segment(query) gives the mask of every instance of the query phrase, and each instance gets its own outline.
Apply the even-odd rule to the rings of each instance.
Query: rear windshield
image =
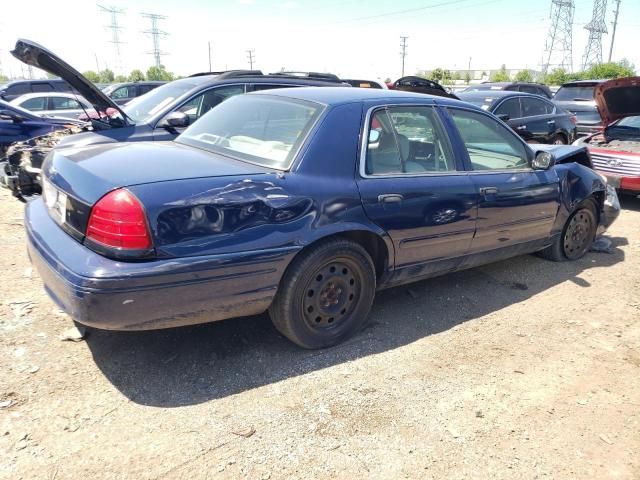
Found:
[[[465,92],[488,91],[486,90],[500,91],[504,89],[504,85],[484,85],[480,84],[482,85],[474,85],[466,88],[464,91]]]
[[[176,142],[192,146],[270,168],[285,170],[289,168],[303,142],[324,109],[322,105],[316,103],[266,95],[240,95],[231,98],[212,109],[176,139]]]
[[[180,81],[171,82],[154,89],[143,95],[135,98],[122,108],[129,118],[130,118],[136,123],[147,123],[166,106],[201,83],[197,81],[178,80]]]
[[[581,86],[577,85],[575,86],[564,86],[560,88],[554,96],[554,100],[563,101],[592,101],[594,98],[594,92],[595,86]]]

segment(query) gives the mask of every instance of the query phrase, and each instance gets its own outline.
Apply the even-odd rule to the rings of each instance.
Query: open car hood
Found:
[[[41,69],[66,81],[88,101],[92,104],[96,111],[101,112],[106,112],[109,107],[118,110],[124,119],[128,121],[126,114],[121,110],[119,106],[80,73],[53,53],[36,43],[32,41],[24,39],[19,39],[11,53],[16,58],[26,64]]]
[[[600,84],[595,88],[594,97],[604,124],[606,126],[624,117],[640,115],[640,77],[629,77],[611,80]]]

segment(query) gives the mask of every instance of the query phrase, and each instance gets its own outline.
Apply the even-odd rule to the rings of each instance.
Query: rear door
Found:
[[[526,141],[532,140],[532,135],[527,126],[526,120],[523,116],[520,98],[516,96],[505,99],[497,105],[493,112],[495,115],[503,119],[506,118],[505,124],[506,123]]]
[[[523,117],[523,123],[529,135],[528,140],[538,143],[551,143],[552,138],[556,130],[556,115],[552,114],[554,110],[553,105],[541,98],[526,96],[520,97]]]
[[[361,153],[358,186],[367,216],[389,234],[395,247],[396,275],[417,276],[454,269],[469,250],[475,227],[477,194],[474,184],[465,172],[440,118],[439,110],[434,106],[402,106],[376,107],[369,111],[365,133],[366,142]]]
[[[543,171],[530,168],[532,153],[514,133],[485,113],[458,108],[447,108],[456,127],[459,137],[467,152],[466,165],[479,197],[477,228],[471,247],[471,253],[478,253],[535,242],[544,242],[548,238],[559,207],[559,181],[554,169]]]

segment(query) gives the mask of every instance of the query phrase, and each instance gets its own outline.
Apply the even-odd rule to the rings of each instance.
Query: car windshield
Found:
[[[554,96],[554,100],[561,101],[592,101],[594,98],[594,92],[595,86],[584,86],[576,85],[574,86],[564,86],[560,88]]]
[[[146,123],[150,120],[167,105],[183,95],[198,85],[198,81],[178,80],[180,81],[171,82],[154,89],[147,93],[134,99],[121,109],[136,123]]]
[[[612,125],[607,129],[607,134],[611,136],[620,136],[627,137],[640,138],[640,116],[631,116],[624,118]]]
[[[209,111],[177,138],[176,142],[192,146],[270,168],[286,170],[290,167],[297,152],[309,132],[324,109],[321,104],[267,95],[241,95],[233,97]]]

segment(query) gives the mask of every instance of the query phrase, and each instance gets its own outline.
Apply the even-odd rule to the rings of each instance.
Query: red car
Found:
[[[586,145],[590,151],[594,168],[608,178],[609,184],[624,192],[640,194],[640,77],[630,77],[611,80],[598,85],[595,90],[595,99],[605,127],[603,131],[578,140],[573,144],[578,145]]]

